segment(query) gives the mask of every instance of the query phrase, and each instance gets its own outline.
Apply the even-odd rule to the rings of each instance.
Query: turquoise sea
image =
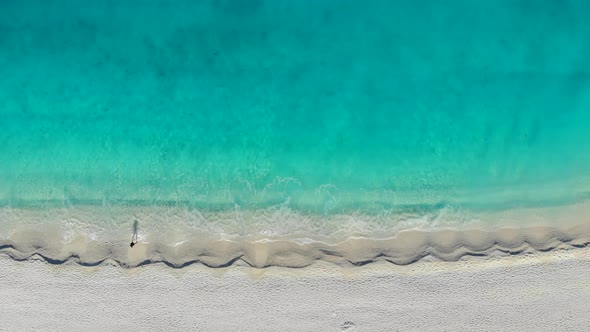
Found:
[[[249,212],[283,209],[321,218],[337,215],[430,214],[443,210],[475,212],[575,204],[590,198],[590,1],[470,0],[437,1],[385,0],[358,1],[346,0],[118,0],[90,1],[58,0],[0,0],[0,207],[44,210],[84,207],[173,207],[211,215],[234,211]],[[242,220],[242,231],[254,220]]]

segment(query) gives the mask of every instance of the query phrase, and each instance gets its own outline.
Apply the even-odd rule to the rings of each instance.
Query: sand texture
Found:
[[[112,262],[95,267],[85,267],[70,263],[54,265],[35,259],[19,262],[2,255],[0,259],[0,296],[4,306],[0,313],[0,331],[44,331],[73,330],[83,331],[226,331],[585,331],[590,325],[590,278],[590,250],[584,248],[508,257],[451,262],[421,262],[403,267],[382,262],[362,267],[341,267],[328,263],[318,263],[302,269],[290,269],[275,267],[256,269],[239,262],[228,268],[213,269],[197,264],[181,269],[171,269],[162,264],[153,264],[131,269],[123,269]]]

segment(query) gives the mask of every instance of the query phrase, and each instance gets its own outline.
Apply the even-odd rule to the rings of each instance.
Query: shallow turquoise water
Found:
[[[564,204],[587,199],[590,188],[590,1],[347,1],[220,0],[200,1],[102,1],[80,5],[79,1],[0,1],[0,204],[7,206],[58,206],[66,204],[178,205],[207,210],[250,209],[281,205],[296,210],[326,214],[351,211],[372,212],[391,209],[436,209],[446,206],[475,209]]]

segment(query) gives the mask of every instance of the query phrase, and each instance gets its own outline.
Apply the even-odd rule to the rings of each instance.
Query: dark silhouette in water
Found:
[[[130,245],[130,247],[133,247],[137,242],[138,223],[138,221],[136,220],[134,220],[133,227],[133,233]]]

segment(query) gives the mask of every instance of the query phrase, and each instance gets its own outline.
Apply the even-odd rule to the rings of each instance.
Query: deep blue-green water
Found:
[[[566,204],[586,199],[590,192],[590,1],[467,0],[439,1],[381,0],[363,1],[341,0],[248,0],[144,1],[4,0],[0,2],[0,205],[33,207],[91,205],[174,205],[203,210],[258,209],[281,205],[297,211],[322,214],[416,209],[432,210],[447,206],[477,210]]]

